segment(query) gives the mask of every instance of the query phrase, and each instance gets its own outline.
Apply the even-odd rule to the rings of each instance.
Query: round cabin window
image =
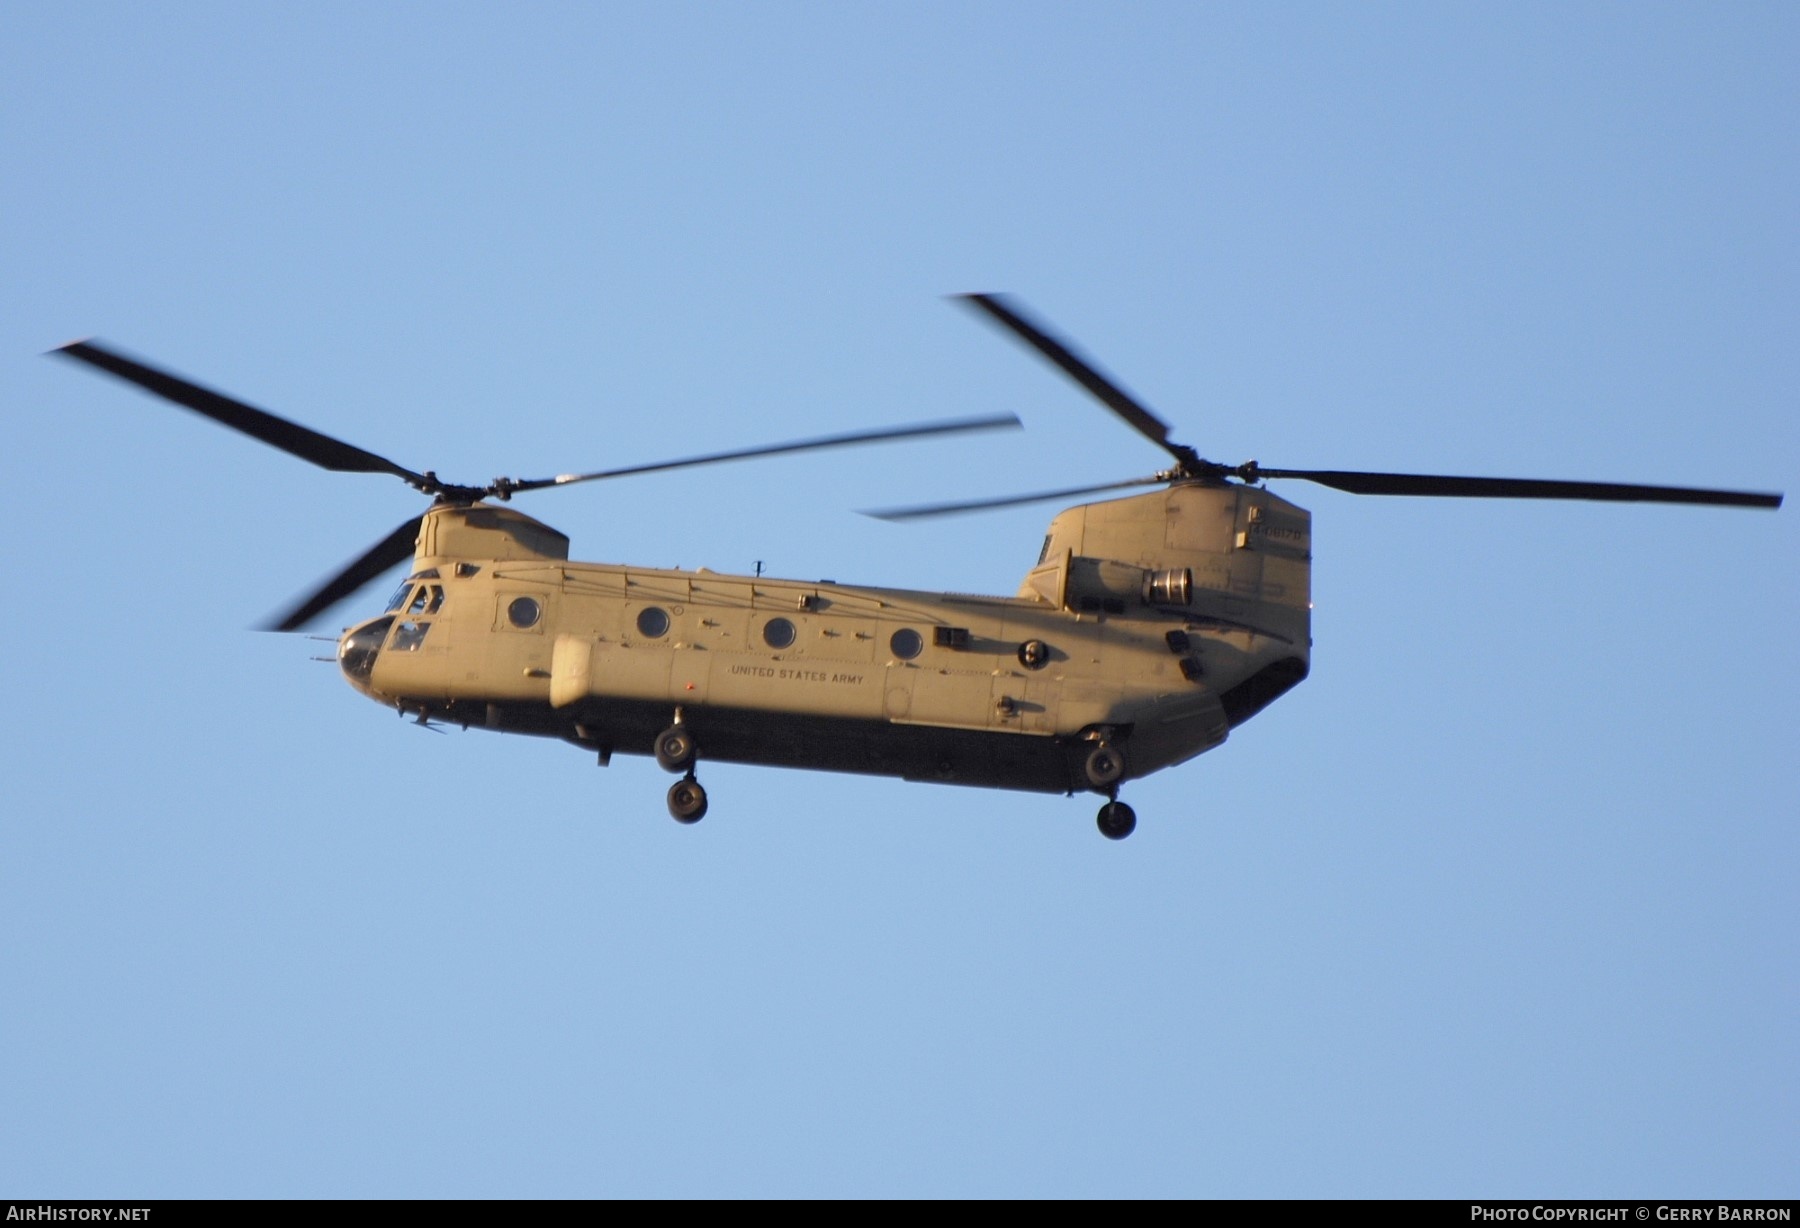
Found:
[[[648,638],[659,638],[666,634],[670,626],[670,617],[666,611],[658,607],[650,606],[640,611],[636,621],[636,625],[640,633]]]
[[[521,596],[513,600],[507,608],[508,620],[516,627],[523,629],[535,626],[541,617],[542,610],[539,602],[533,598]]]
[[[890,638],[890,649],[895,657],[905,660],[911,660],[919,655],[923,647],[923,639],[918,631],[908,628],[896,631]]]
[[[765,623],[763,630],[763,637],[766,644],[772,648],[783,649],[790,647],[796,640],[797,633],[794,624],[786,618],[776,617]]]

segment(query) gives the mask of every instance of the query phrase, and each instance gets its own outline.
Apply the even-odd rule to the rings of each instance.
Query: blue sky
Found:
[[[17,1196],[638,1195],[1791,1196],[1800,1129],[1795,530],[1792,512],[1375,499],[1286,484],[1315,524],[1313,677],[1212,754],[1129,787],[1140,830],[1118,846],[1095,834],[1091,802],[714,765],[711,815],[691,830],[667,819],[655,765],[516,738],[420,732],[354,695],[310,640],[246,629],[419,509],[399,482],[318,471],[40,352],[89,333],[411,466],[468,481],[579,470],[923,418],[1014,410],[1027,431],[596,484],[521,500],[593,559],[1011,593],[1055,508],[896,527],[853,510],[1135,477],[1163,458],[1046,366],[941,296],[1012,290],[1216,459],[1285,466],[1538,476],[1793,490],[1799,459],[1796,11],[1783,5],[526,5],[23,5],[0,42],[0,377],[11,506],[0,771],[0,1193]],[[320,631],[373,610],[379,585]]]

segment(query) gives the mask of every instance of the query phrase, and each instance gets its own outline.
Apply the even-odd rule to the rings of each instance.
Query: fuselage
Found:
[[[352,685],[376,701],[441,722],[566,739],[600,754],[646,753],[672,720],[687,724],[710,759],[1050,792],[1091,788],[1080,767],[1087,747],[1102,738],[1122,748],[1128,777],[1139,777],[1205,752],[1308,672],[1310,516],[1259,487],[1189,482],[1151,493],[1068,509],[1053,520],[1038,562],[1014,597],[978,596],[570,561],[566,536],[506,506],[443,504],[424,517],[411,574],[383,615],[344,633],[338,659]]]

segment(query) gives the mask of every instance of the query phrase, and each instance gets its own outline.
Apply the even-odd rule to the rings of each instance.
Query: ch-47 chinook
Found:
[[[1777,508],[1782,495],[1596,482],[1284,469],[1215,463],[1173,440],[1163,421],[1003,297],[973,294],[964,300],[1047,358],[1175,460],[1157,474],[1100,485],[870,514],[898,520],[1065,499],[1146,485],[1154,491],[1069,508],[1053,518],[1040,555],[1013,597],[985,597],[570,561],[566,535],[505,505],[513,495],[592,480],[768,455],[1018,425],[1010,414],[860,432],[590,473],[463,487],[388,460],[84,340],[54,350],[329,470],[394,474],[432,499],[431,506],[355,559],[273,625],[294,631],[410,556],[414,566],[382,614],[342,633],[336,659],[350,684],[369,698],[426,721],[565,739],[608,761],[614,752],[649,754],[678,778],[667,794],[670,814],[690,824],[705,815],[708,799],[694,772],[701,758],[1053,793],[1100,793],[1098,828],[1113,840],[1130,835],[1137,819],[1118,794],[1122,783],[1199,756],[1308,675],[1310,640],[1310,513],[1263,488],[1264,479],[1302,479],[1354,494],[1651,502]]]

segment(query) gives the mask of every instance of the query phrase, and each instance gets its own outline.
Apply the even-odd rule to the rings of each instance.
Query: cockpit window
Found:
[[[430,586],[420,584],[415,591],[412,600],[407,606],[406,611],[410,616],[425,612],[429,596]]]
[[[400,610],[404,605],[412,586],[411,579],[403,582],[390,598],[385,608],[387,612],[394,612]]]
[[[424,613],[429,614],[436,614],[442,606],[444,597],[444,589],[439,585],[434,584],[429,586],[430,595],[428,603]]]
[[[383,641],[393,621],[391,616],[367,623],[346,636],[340,643],[339,654],[340,667],[346,675],[356,682],[365,682],[370,676]]]
[[[407,621],[400,623],[395,630],[389,650],[396,651],[412,652],[418,650],[430,628],[431,624],[427,622]]]

